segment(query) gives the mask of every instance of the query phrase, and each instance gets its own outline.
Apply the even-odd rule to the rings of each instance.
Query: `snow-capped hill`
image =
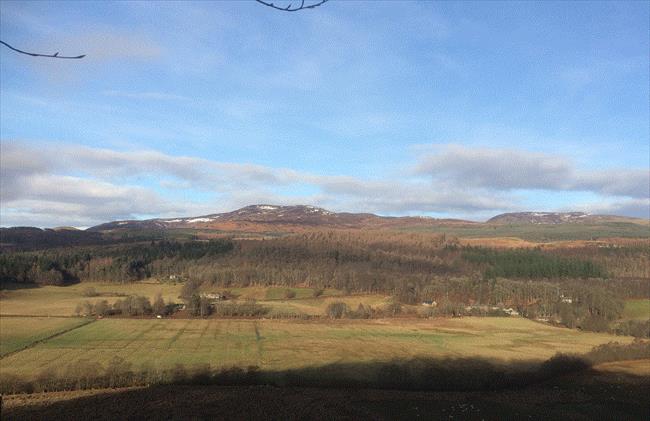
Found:
[[[339,215],[318,207],[303,205],[283,206],[264,204],[258,205],[251,205],[229,213],[220,214],[221,220],[240,220],[260,222],[286,222],[298,220],[314,220],[316,223],[318,218]]]
[[[506,213],[498,215],[488,220],[487,223],[528,224],[554,224],[571,223],[584,222],[592,218],[593,216],[587,213],[581,212],[518,212],[516,213]]]
[[[274,231],[278,230],[289,231],[298,231],[311,228],[375,228],[391,226],[415,225],[424,223],[428,224],[471,223],[466,221],[450,220],[438,220],[433,218],[407,217],[383,217],[368,213],[337,213],[318,207],[307,205],[299,205],[285,206],[266,204],[257,204],[248,206],[229,212],[192,217],[156,219],[137,221],[115,221],[93,227],[89,231],[119,231],[135,229],[150,229],[154,230],[177,229],[190,229],[234,231]]]
[[[309,225],[332,225],[345,224],[353,222],[359,222],[360,219],[367,218],[370,214],[338,214],[318,207],[305,205],[284,206],[265,204],[250,205],[231,212],[192,217],[142,220],[116,221],[103,224],[90,228],[91,231],[101,231],[137,229],[162,229],[185,228],[218,228],[217,225],[237,223],[290,224]]]

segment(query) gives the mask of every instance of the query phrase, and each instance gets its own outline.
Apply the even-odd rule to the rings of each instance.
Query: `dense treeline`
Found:
[[[123,299],[119,299],[111,304],[106,300],[102,300],[92,303],[88,301],[78,304],[75,310],[76,315],[91,316],[98,316],[102,317],[106,316],[119,315],[133,316],[156,315],[164,316],[174,313],[180,306],[172,302],[166,303],[160,293],[155,297],[153,305],[148,297],[133,295],[127,296]]]
[[[485,278],[495,278],[499,277],[506,278],[605,278],[607,274],[603,268],[593,262],[576,258],[566,258],[558,256],[545,254],[535,250],[500,250],[481,248],[466,248],[463,252],[463,258],[473,263],[487,266],[484,272]]]
[[[598,262],[601,266],[605,268],[610,276],[624,278],[650,278],[650,243],[640,240],[620,245],[614,244],[595,247],[577,247],[563,248],[554,252],[554,254],[572,258],[579,258]]]
[[[66,246],[79,245],[86,245],[107,244],[111,241],[98,232],[85,231],[67,228],[59,229],[43,229],[32,227],[20,227],[0,228],[0,249],[9,250],[28,250]]]
[[[573,249],[548,251],[539,249],[509,250],[457,246],[457,242],[442,235],[418,234],[318,232],[268,240],[154,241],[132,244],[54,249],[38,252],[0,253],[0,281],[51,284],[89,280],[121,282],[153,277],[163,278],[171,276],[208,281],[225,286],[272,285],[326,287],[367,292],[397,290],[407,278],[458,277],[473,277],[479,275],[487,279],[503,278],[527,280],[547,280],[605,278],[608,274],[606,260],[641,262],[648,254],[646,249],[640,246],[625,248],[593,248],[577,252]],[[636,285],[637,293],[642,293],[644,285]]]
[[[252,286],[303,286],[317,289],[334,288],[350,293],[379,293],[394,296],[397,304],[419,304],[425,301],[436,302],[436,314],[467,314],[467,305],[475,314],[489,312],[491,307],[512,308],[526,317],[544,319],[583,329],[600,330],[622,313],[622,299],[629,297],[649,297],[650,291],[647,278],[607,278],[608,261],[615,260],[637,262],[644,261],[647,249],[644,245],[581,249],[533,249],[517,250],[462,247],[456,239],[442,235],[415,233],[330,231],[314,232],[274,239],[252,240],[215,239],[208,241],[152,241],[101,246],[53,249],[36,252],[0,253],[0,282],[12,282],[62,285],[69,282],[88,281],[128,282],[153,277],[163,280],[225,289]],[[204,315],[213,309],[195,291],[184,296],[191,314]],[[224,307],[221,312],[229,314],[240,310]],[[350,309],[346,314],[353,315],[358,309]],[[370,311],[360,311],[359,318]]]
[[[10,253],[5,252],[0,255],[0,282],[34,283],[46,285],[61,285],[72,282],[96,280],[101,281],[131,281],[143,279],[154,275],[154,262],[168,261],[170,267],[174,267],[174,262],[193,261],[213,257],[227,253],[234,248],[234,243],[226,238],[207,241],[153,241],[141,244],[112,246],[70,248],[49,250],[38,252]]]

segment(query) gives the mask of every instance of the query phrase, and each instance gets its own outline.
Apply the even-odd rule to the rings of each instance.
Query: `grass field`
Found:
[[[404,228],[402,231],[442,233],[465,238],[498,237],[514,237],[529,241],[543,242],[550,241],[577,240],[586,240],[617,237],[624,238],[650,238],[650,232],[647,224],[639,224],[627,222],[604,222],[596,224],[527,224],[519,225],[511,224],[497,225],[435,226],[419,226]]]
[[[287,314],[318,316],[324,315],[328,305],[333,302],[343,302],[347,304],[350,309],[355,310],[360,303],[365,306],[369,305],[375,308],[383,306],[390,300],[390,296],[376,295],[370,295],[352,295],[348,296],[326,295],[317,298],[293,299],[289,300],[259,301],[259,304],[270,306],[272,308],[271,315],[280,313]]]
[[[156,294],[161,293],[166,302],[181,302],[180,295],[182,284],[137,282],[124,284],[118,283],[105,283],[85,282],[64,287],[48,286],[32,288],[5,290],[0,301],[0,315],[70,316],[75,314],[75,309],[78,304],[88,301],[93,303],[100,300],[106,300],[111,304],[123,295],[144,295],[153,300]],[[312,298],[314,289],[309,288],[261,287],[228,289],[240,299],[255,299],[261,304],[272,307],[272,314],[289,314],[324,315],[326,306],[333,301],[345,301],[353,310],[361,303],[374,306],[381,305],[388,298],[380,295],[341,296],[342,290],[326,289],[319,298]],[[91,287],[102,296],[94,297],[84,297],[84,290]],[[283,299],[288,288],[297,293],[294,299]],[[224,288],[214,288],[205,290],[219,292]]]
[[[85,301],[94,302],[104,299],[112,303],[119,298],[118,294],[133,295],[143,295],[153,299],[157,293],[161,293],[166,301],[180,302],[179,296],[182,285],[167,283],[150,283],[140,282],[123,284],[119,283],[107,283],[86,282],[63,287],[53,286],[46,286],[35,288],[16,289],[3,291],[0,300],[0,315],[70,316],[74,314],[76,305]],[[85,297],[82,292],[91,286],[102,296],[94,297]]]
[[[623,319],[633,320],[646,320],[650,318],[650,299],[636,299],[634,300],[627,300],[625,304],[623,315]]]
[[[461,319],[409,320],[392,319],[388,320],[308,322],[280,320],[249,320],[187,319],[183,320],[121,319],[104,319],[75,329],[0,360],[0,374],[16,374],[28,378],[36,375],[45,368],[60,369],[81,360],[96,361],[104,365],[116,355],[132,363],[135,369],[147,363],[155,368],[170,368],[179,362],[186,365],[209,364],[213,367],[257,365],[263,369],[285,369],[339,362],[364,362],[397,358],[455,356],[474,356],[510,360],[546,359],[558,352],[586,352],[596,345],[614,340],[628,342],[629,338],[557,328],[518,318],[465,318]]]
[[[312,298],[314,293],[315,289],[311,288],[293,288],[275,287],[271,287],[266,289],[265,299],[270,300],[281,299],[285,298],[286,290],[290,290],[295,293],[295,298],[298,299]],[[342,294],[342,292],[337,290],[329,289],[322,291],[322,296],[333,296]]]
[[[79,318],[59,318],[37,317],[0,317],[0,356],[25,348],[31,344],[49,337],[56,334],[81,325],[88,322],[88,320]]]
[[[314,293],[315,289],[311,288],[289,287],[246,287],[244,288],[225,288],[240,299],[271,300],[281,300],[285,299],[285,295],[288,290],[293,291],[295,295],[294,299],[299,299],[312,298]],[[325,289],[322,293],[322,297],[341,295],[343,291],[332,289]],[[217,291],[225,290],[223,288],[211,288]]]

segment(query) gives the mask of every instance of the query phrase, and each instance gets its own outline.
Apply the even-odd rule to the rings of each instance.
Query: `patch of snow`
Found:
[[[328,215],[332,213],[323,209],[312,206],[305,206],[307,212],[312,213],[318,213],[324,215]]]
[[[128,221],[122,221],[124,222],[119,222],[116,224],[120,225],[124,225],[128,224]]]
[[[166,223],[172,223],[181,222],[184,220],[180,219],[172,219],[174,220],[170,220],[162,221]]]
[[[260,205],[259,204],[258,209],[269,210],[275,210],[279,208],[276,206],[264,205]]]
[[[212,218],[195,218],[187,220],[187,223],[193,223],[204,222],[208,222],[212,221]]]

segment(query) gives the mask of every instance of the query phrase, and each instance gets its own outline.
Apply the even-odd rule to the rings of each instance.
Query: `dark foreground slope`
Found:
[[[4,397],[3,418],[8,420],[31,419],[101,420],[130,419],[171,419],[298,420],[303,419],[354,420],[442,419],[499,420],[507,419],[644,420],[650,415],[650,404],[646,393],[650,385],[650,378],[608,370],[590,369],[519,389],[492,391],[454,392],[429,392],[359,389],[328,389],[297,387],[249,386],[159,386],[142,388],[79,392],[68,392]]]

